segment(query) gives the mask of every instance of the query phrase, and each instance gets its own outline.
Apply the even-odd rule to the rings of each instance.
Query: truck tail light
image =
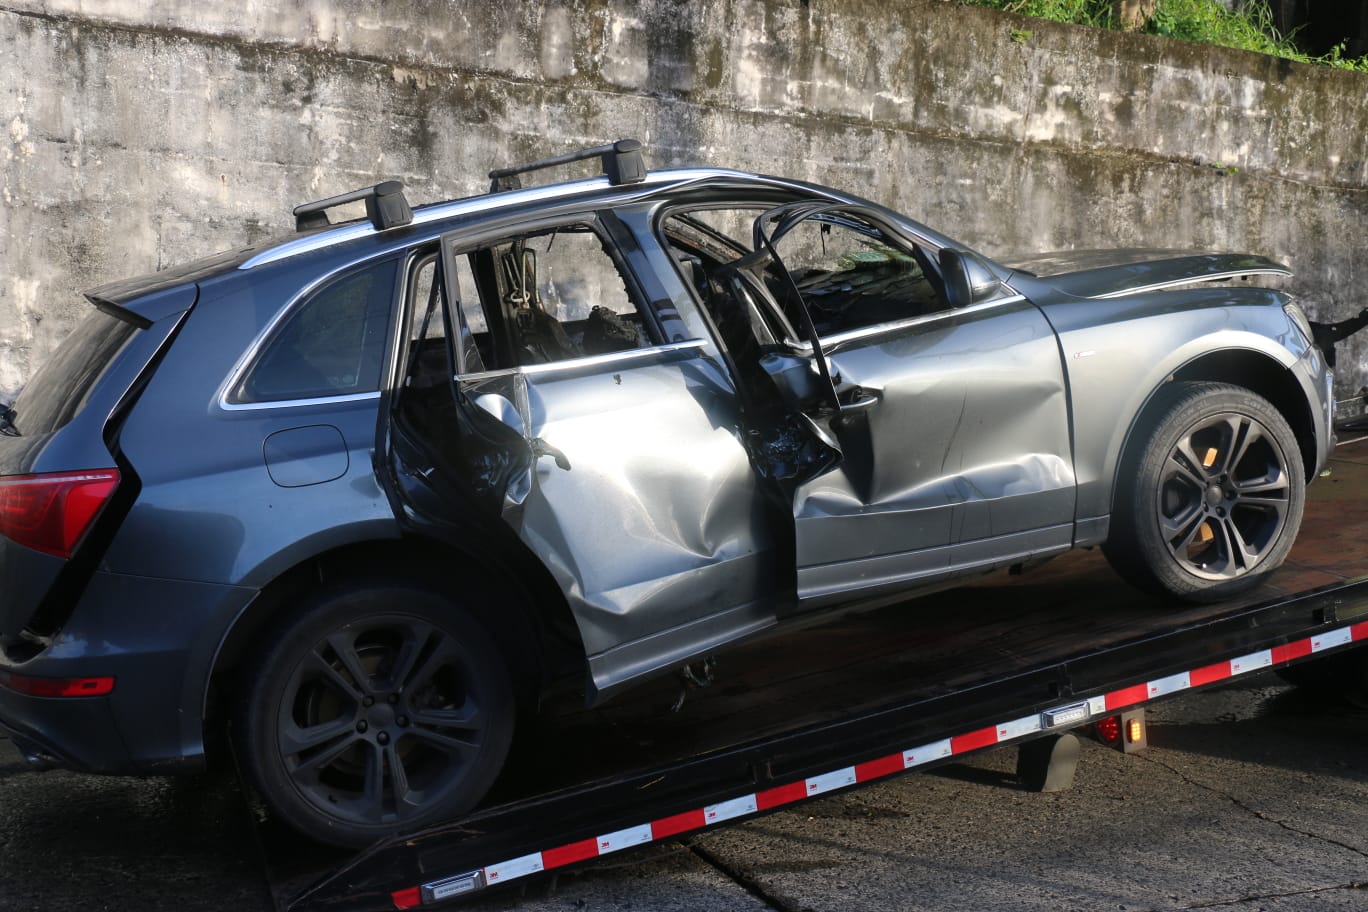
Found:
[[[121,476],[115,468],[83,471],[10,476],[0,476],[0,533],[21,545],[63,558],[69,558],[75,547],[118,486]]]

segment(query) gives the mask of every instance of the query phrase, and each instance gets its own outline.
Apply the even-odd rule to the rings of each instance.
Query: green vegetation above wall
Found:
[[[1127,7],[1138,23],[1136,30],[1144,33],[1262,53],[1305,63],[1368,72],[1368,56],[1346,57],[1339,46],[1320,56],[1310,55],[1298,46],[1296,33],[1280,35],[1266,2],[1249,2],[1232,11],[1219,0],[1158,0],[1154,2],[1121,3],[1116,0],[960,0],[967,5],[982,6],[1063,23],[1118,29],[1126,28],[1122,8]]]

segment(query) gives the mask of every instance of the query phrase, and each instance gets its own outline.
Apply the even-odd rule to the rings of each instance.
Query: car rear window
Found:
[[[83,408],[90,394],[111,363],[137,330],[136,325],[97,309],[84,319],[33,376],[13,404],[12,426],[22,435],[31,436],[51,433],[64,425]]]

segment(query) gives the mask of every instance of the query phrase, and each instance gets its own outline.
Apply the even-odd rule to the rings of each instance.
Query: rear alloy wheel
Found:
[[[512,735],[514,704],[509,676],[491,637],[477,621],[428,589],[392,584],[356,584],[322,592],[295,612],[251,670],[238,733],[242,761],[270,809],[292,827],[320,842],[358,848],[392,833],[417,829],[467,812],[483,797],[502,767]]]
[[[1139,444],[1119,486],[1106,555],[1119,572],[1144,589],[1190,601],[1218,601],[1255,586],[1283,562],[1295,538],[1303,513],[1305,477],[1297,440],[1282,415],[1267,400],[1240,386],[1210,383],[1172,383],[1159,392],[1147,412],[1151,423],[1140,431]]]

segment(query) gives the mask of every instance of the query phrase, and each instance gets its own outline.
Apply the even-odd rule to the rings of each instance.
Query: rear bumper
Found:
[[[203,756],[203,711],[212,662],[230,625],[256,594],[253,590],[195,582],[154,579],[101,572],[94,575],[64,628],[44,652],[20,664],[0,659],[0,667],[25,676],[49,678],[115,677],[114,689],[108,695],[93,697],[38,697],[0,687],[0,726],[27,752],[66,768],[105,773],[155,773],[197,763]]]
[[[43,699],[19,696],[0,689],[0,733],[11,738],[30,763],[43,767],[56,767],[93,772],[117,772],[128,768],[128,754],[114,725],[106,698]]]

